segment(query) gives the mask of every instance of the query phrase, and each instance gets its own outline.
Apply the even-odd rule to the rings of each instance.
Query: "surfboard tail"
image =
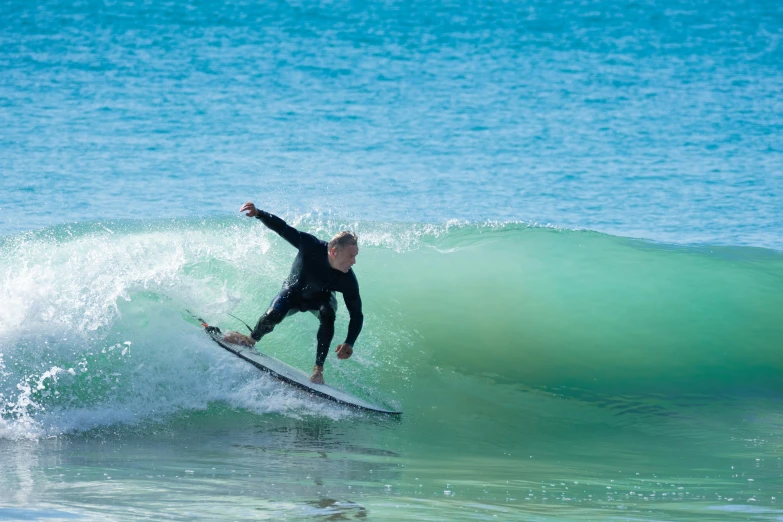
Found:
[[[199,317],[191,311],[186,309],[185,311],[193,318],[200,323],[203,328],[210,334],[222,334],[221,330],[215,326],[211,326],[205,321],[200,317]]]

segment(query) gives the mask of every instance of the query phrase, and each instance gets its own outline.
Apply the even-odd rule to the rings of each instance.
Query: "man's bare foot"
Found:
[[[223,339],[227,342],[235,344],[243,345],[251,347],[255,345],[255,341],[251,337],[247,336],[235,331],[226,332],[223,336]]]
[[[311,383],[318,384],[325,384],[323,376],[323,366],[319,366],[315,365],[313,369],[313,372],[309,379]]]

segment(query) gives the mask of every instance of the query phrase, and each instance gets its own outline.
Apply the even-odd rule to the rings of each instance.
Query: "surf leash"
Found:
[[[237,317],[230,313],[226,312],[226,314],[234,318],[240,322],[244,325],[245,325],[249,332],[253,333],[253,329],[246,323]]]

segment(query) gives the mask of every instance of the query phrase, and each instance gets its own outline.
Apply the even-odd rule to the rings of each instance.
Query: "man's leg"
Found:
[[[313,310],[313,313],[319,318],[320,324],[317,336],[317,340],[318,344],[315,365],[309,381],[319,384],[324,384],[322,373],[324,363],[328,353],[330,345],[334,335],[334,325],[336,317],[336,312],[337,304],[335,296],[331,293],[328,300],[322,303],[317,310]]]
[[[251,334],[252,339],[258,341],[265,335],[273,330],[276,325],[280,323],[283,319],[292,312],[293,301],[292,295],[288,289],[284,289],[274,298],[266,312],[261,316]]]
[[[318,312],[320,323],[317,335],[318,346],[315,364],[322,367],[329,351],[331,342],[334,336],[334,325],[336,317],[335,311],[331,304],[327,302],[321,305]]]

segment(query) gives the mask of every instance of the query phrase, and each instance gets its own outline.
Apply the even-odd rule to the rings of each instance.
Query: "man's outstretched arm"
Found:
[[[251,202],[247,202],[241,207],[240,212],[247,212],[245,215],[249,217],[254,217],[260,220],[271,230],[275,232],[287,241],[293,246],[298,249],[302,246],[303,233],[290,226],[282,219],[272,214],[259,209]]]

